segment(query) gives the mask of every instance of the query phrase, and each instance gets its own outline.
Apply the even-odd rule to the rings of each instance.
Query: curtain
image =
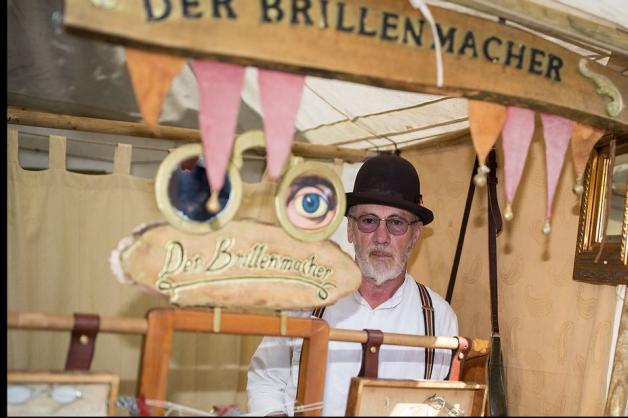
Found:
[[[66,169],[66,137],[49,136],[49,169],[40,171],[29,171],[20,167],[18,160],[18,131],[10,128],[8,132],[7,197],[8,258],[7,295],[7,310],[69,315],[75,312],[97,314],[101,316],[143,318],[150,308],[168,306],[167,301],[143,292],[138,288],[120,284],[110,270],[109,256],[120,240],[141,224],[163,220],[154,200],[154,181],[130,175],[132,148],[129,144],[117,144],[112,173],[104,175],[88,175],[71,172]],[[175,333],[166,400],[208,411],[215,405],[242,404],[248,362],[257,342],[256,338],[225,335]],[[7,364],[9,370],[62,370],[65,365],[70,332],[9,330]],[[91,370],[113,372],[120,376],[120,395],[135,395],[141,352],[142,335],[101,333],[97,338]]]

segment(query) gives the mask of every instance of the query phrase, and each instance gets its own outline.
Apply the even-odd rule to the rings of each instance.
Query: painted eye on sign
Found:
[[[275,206],[277,217],[281,225],[291,236],[304,241],[316,241],[328,238],[338,227],[344,215],[346,204],[344,190],[337,174],[326,165],[314,162],[304,162],[293,165],[284,176],[277,192],[275,202]]]

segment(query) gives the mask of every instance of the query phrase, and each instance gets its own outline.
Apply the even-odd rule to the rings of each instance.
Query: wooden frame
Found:
[[[584,176],[584,189],[582,200],[573,274],[574,280],[606,285],[628,284],[627,236],[628,232],[628,189],[624,183],[624,204],[623,219],[618,219],[621,224],[621,230],[608,234],[603,245],[604,221],[608,219],[607,208],[607,192],[610,182],[608,177],[610,142],[611,138],[607,137],[600,141],[593,151]],[[625,158],[628,154],[628,135],[624,134],[616,139],[616,162],[618,157]],[[600,250],[602,246],[599,261],[595,261]],[[621,196],[615,196],[614,199],[621,200]]]
[[[487,397],[487,386],[483,384],[469,384],[461,382],[424,381],[381,379],[352,378],[349,391],[345,416],[407,416],[444,415],[457,416],[454,411],[433,411],[429,413],[433,408],[428,405],[428,399],[434,395],[447,402],[441,407],[454,409],[458,405],[459,416],[484,416]],[[412,413],[412,408],[416,408],[416,413]]]
[[[299,337],[303,338],[302,363],[304,367],[300,368],[300,382],[296,400],[298,404],[305,405],[322,401],[326,369],[329,328],[327,322],[317,319],[293,318],[285,318],[285,328],[280,317],[248,314],[237,314],[227,313],[219,315],[218,311],[196,310],[186,310],[167,308],[155,308],[147,314],[148,327],[144,339],[138,387],[138,395],[143,395],[147,399],[165,400],[173,331],[192,332],[217,332],[230,334]],[[162,415],[161,408],[151,408],[151,415]],[[316,416],[320,415],[320,411],[312,411],[311,415]]]
[[[52,398],[48,401],[38,398],[29,396],[26,400],[12,405],[7,401],[7,416],[28,414],[35,415],[45,414],[44,409],[48,406],[53,409],[47,412],[51,414],[72,415],[89,415],[94,416],[102,408],[96,404],[105,400],[106,416],[115,416],[115,404],[118,396],[119,384],[119,375],[105,372],[75,371],[44,372],[40,371],[7,371],[7,385],[28,386],[28,391],[32,392],[47,393],[51,390],[48,386],[65,387],[70,384],[76,391],[78,397],[75,401],[71,400],[66,404],[55,402]],[[108,390],[105,398],[101,398],[102,394],[97,392],[104,385]]]

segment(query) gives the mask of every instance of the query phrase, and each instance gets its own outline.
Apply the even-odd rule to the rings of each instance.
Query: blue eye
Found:
[[[303,196],[301,203],[304,210],[305,211],[309,213],[315,213],[318,208],[320,205],[320,196],[313,193],[308,193],[307,195]]]
[[[329,205],[323,195],[315,192],[309,192],[301,195],[297,195],[294,203],[297,213],[307,218],[316,218],[325,215],[329,210]]]
[[[305,175],[296,178],[290,185],[290,193],[287,197],[285,204],[287,216],[292,225],[302,229],[307,229],[316,230],[326,227],[333,218],[336,213],[336,197],[332,184],[327,180],[315,175]]]

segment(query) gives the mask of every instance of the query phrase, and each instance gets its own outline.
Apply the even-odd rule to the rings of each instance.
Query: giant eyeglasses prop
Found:
[[[217,211],[212,210],[209,203],[211,191],[207,178],[201,144],[188,144],[174,150],[164,159],[157,172],[155,186],[157,204],[167,221],[176,228],[189,233],[203,234],[218,230],[235,217],[242,202],[243,188],[240,172],[243,166],[243,156],[245,151],[255,148],[264,148],[263,134],[259,132],[250,132],[241,135],[236,140],[231,160],[226,173],[224,185],[218,194],[219,207]],[[325,240],[335,232],[342,220],[346,206],[345,195],[341,180],[334,170],[323,163],[304,160],[291,154],[278,185],[274,200],[275,212],[278,222],[287,233],[294,238],[308,242]]]

